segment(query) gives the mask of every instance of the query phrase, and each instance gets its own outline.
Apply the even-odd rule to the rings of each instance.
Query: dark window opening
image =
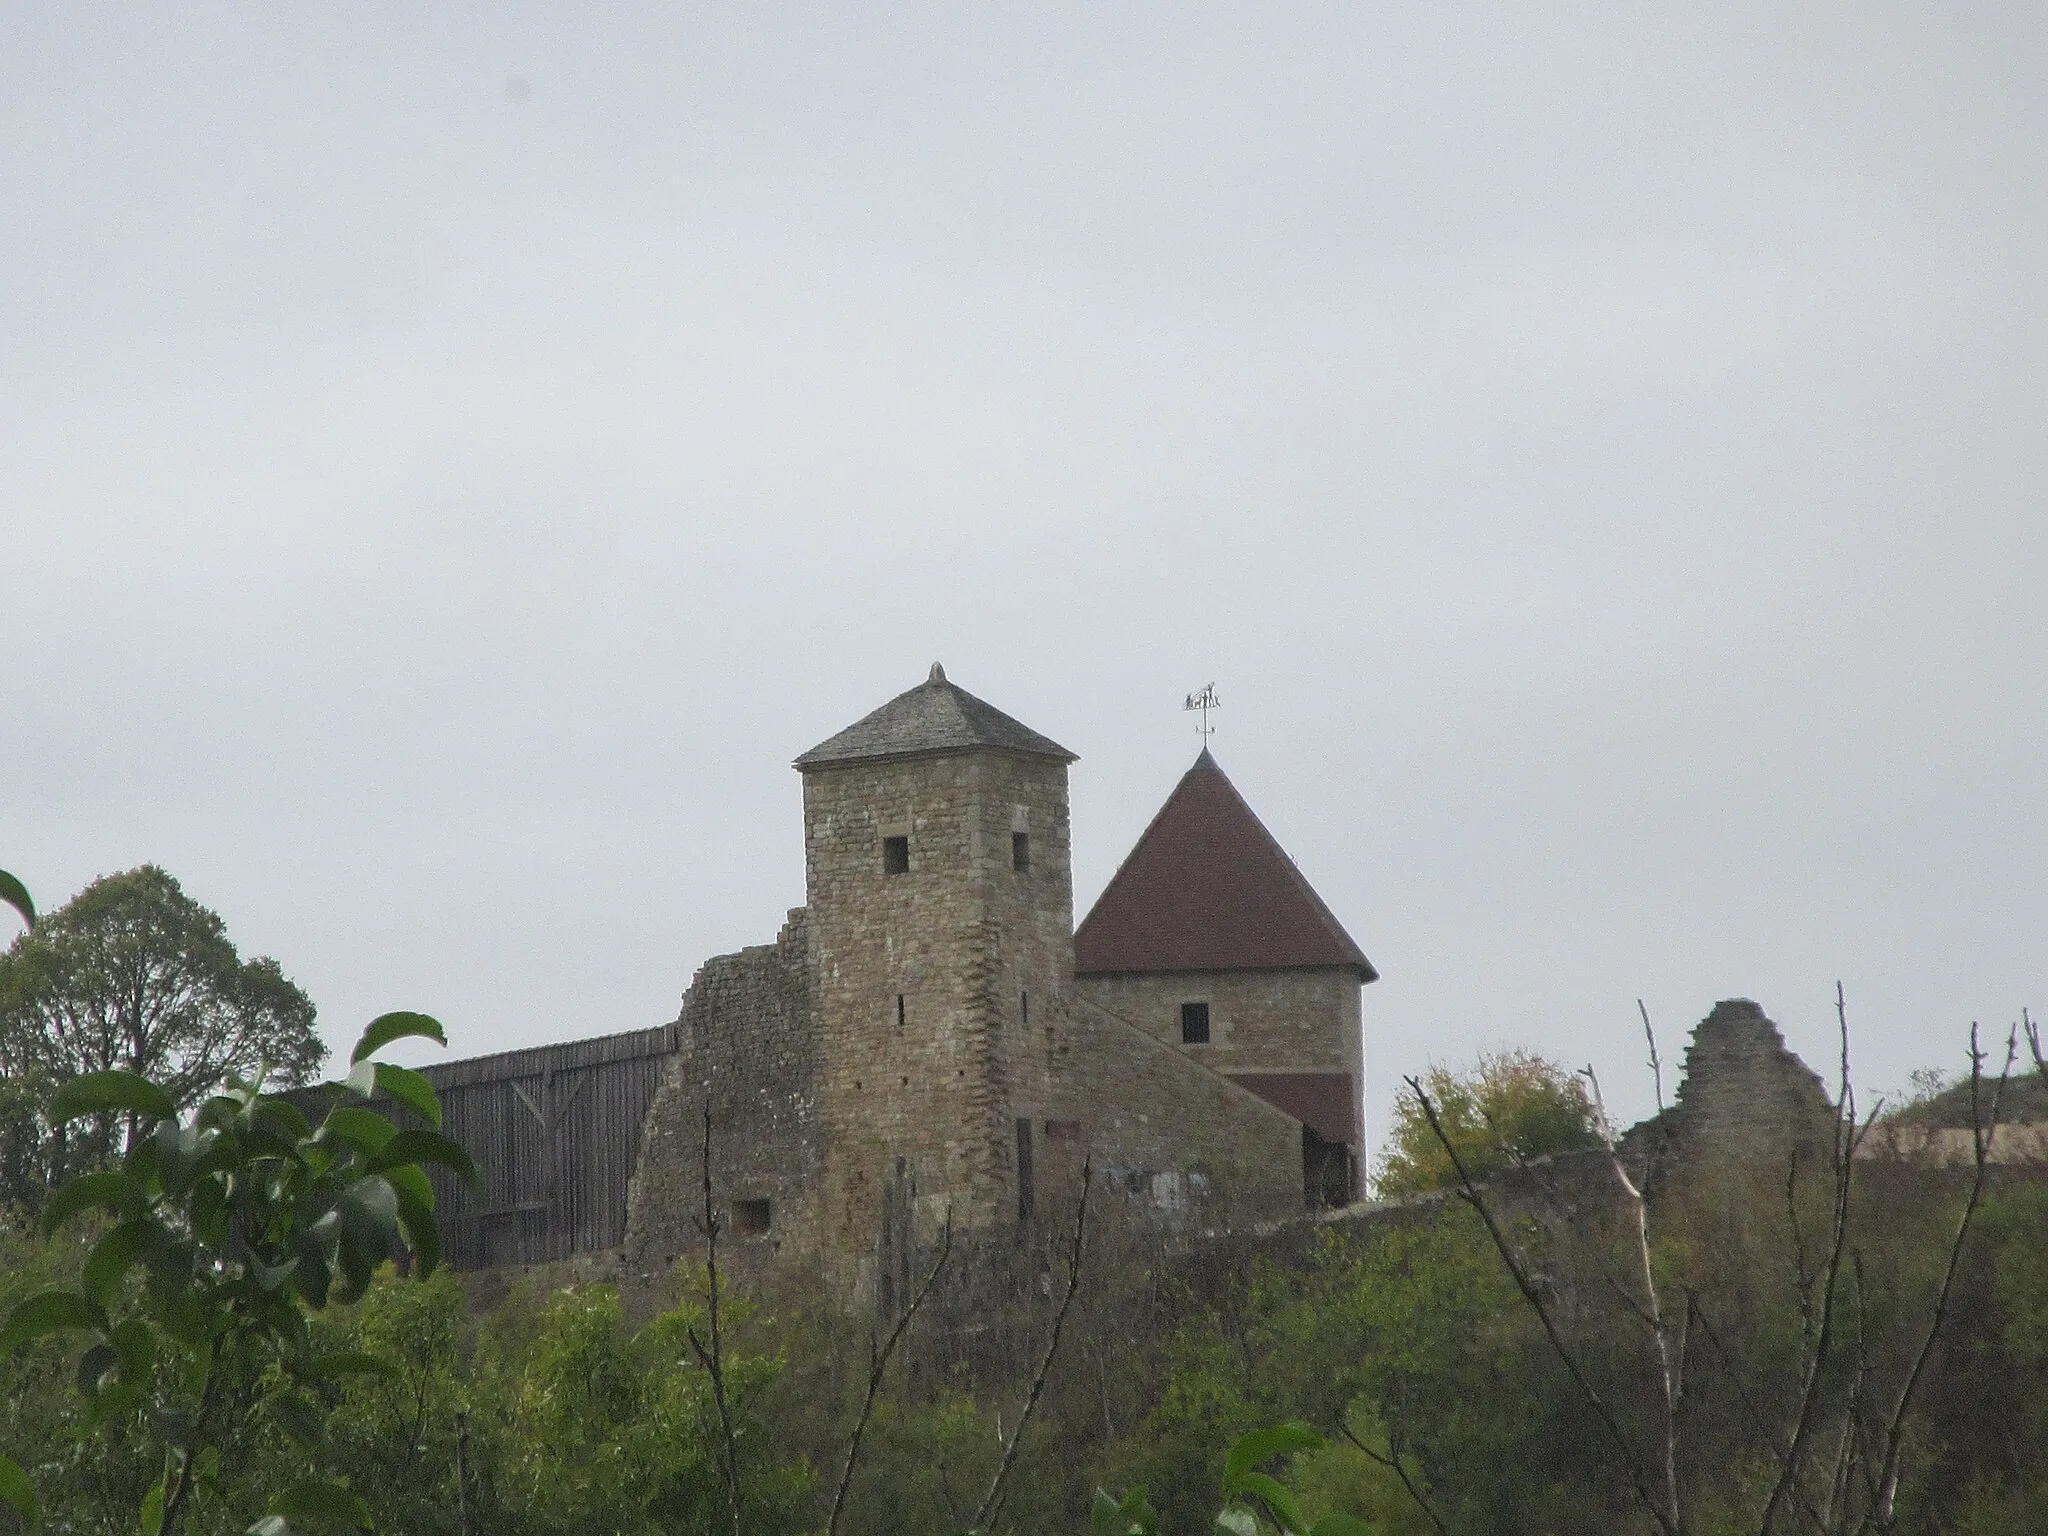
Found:
[[[1032,1121],[1027,1118],[1016,1119],[1018,1186],[1018,1221],[1028,1221],[1033,1218],[1035,1207],[1033,1176],[1033,1152]]]
[[[906,1019],[906,1006],[904,994],[897,994],[896,999],[896,1023],[899,1028],[905,1027]]]
[[[1028,991],[1020,992],[1020,1022],[1028,1026],[1029,1020],[1029,1004]]]
[[[885,874],[907,874],[910,868],[909,839],[907,835],[883,837],[883,869]]]
[[[1049,1120],[1044,1123],[1044,1137],[1048,1143],[1059,1142],[1071,1142],[1080,1140],[1080,1122],[1071,1120]]]
[[[1305,1201],[1311,1209],[1341,1207],[1350,1203],[1355,1186],[1353,1162],[1350,1149],[1345,1143],[1325,1141],[1313,1129],[1303,1126],[1303,1176]]]
[[[1181,1006],[1181,1031],[1183,1044],[1206,1044],[1210,1042],[1210,1008],[1207,1002],[1184,1002]]]
[[[1020,872],[1028,872],[1030,868],[1030,841],[1028,833],[1019,831],[1012,834],[1013,869]]]
[[[772,1215],[771,1201],[765,1198],[735,1200],[733,1208],[735,1229],[741,1237],[753,1237],[764,1236],[770,1231]]]

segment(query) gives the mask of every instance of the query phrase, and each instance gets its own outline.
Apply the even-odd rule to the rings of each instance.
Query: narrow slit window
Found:
[[[1029,1118],[1020,1118],[1015,1121],[1016,1131],[1018,1183],[1018,1220],[1030,1221],[1035,1213],[1034,1169],[1032,1123]]]
[[[885,875],[908,874],[910,867],[909,839],[907,835],[883,837],[883,868]]]
[[[900,1029],[906,1024],[906,1003],[904,994],[897,994],[895,1001],[896,1023]]]
[[[1012,834],[1013,869],[1019,872],[1028,872],[1030,868],[1030,840],[1028,832],[1018,831]]]
[[[1210,1008],[1207,1002],[1190,1001],[1181,1004],[1181,1031],[1184,1044],[1206,1044],[1210,1042]]]
[[[1029,1002],[1028,991],[1020,992],[1020,1022],[1027,1026],[1029,1022]]]

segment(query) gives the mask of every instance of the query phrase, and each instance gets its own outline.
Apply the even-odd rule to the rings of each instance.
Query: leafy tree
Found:
[[[1424,1079],[1444,1130],[1473,1176],[1482,1179],[1510,1164],[1549,1154],[1601,1146],[1596,1107],[1580,1077],[1527,1050],[1508,1050],[1481,1056],[1474,1068],[1463,1072],[1434,1066]],[[1380,1195],[1390,1196],[1453,1188],[1459,1183],[1455,1166],[1412,1095],[1404,1095],[1397,1104],[1395,1121],[1376,1181]]]
[[[527,1534],[590,1530],[633,1536],[732,1528],[718,1457],[723,1441],[709,1374],[694,1356],[688,1335],[705,1327],[705,1307],[694,1298],[631,1331],[613,1287],[594,1285],[546,1297],[530,1338],[516,1340],[500,1327],[480,1352],[475,1388],[493,1470],[490,1492],[496,1506],[478,1528]],[[799,1530],[814,1479],[754,1407],[783,1367],[778,1357],[729,1348],[722,1361],[747,1493],[744,1528],[753,1536],[786,1536]],[[732,1327],[743,1327],[750,1310],[729,1295],[721,1299]]]
[[[231,1475],[258,1430],[277,1430],[299,1444],[309,1464],[326,1433],[321,1396],[345,1375],[394,1369],[379,1357],[320,1349],[306,1318],[333,1300],[361,1297],[380,1262],[405,1256],[425,1275],[439,1259],[428,1162],[476,1176],[468,1156],[439,1133],[439,1103],[425,1077],[372,1059],[385,1044],[408,1035],[444,1040],[438,1022],[401,1012],[374,1020],[356,1045],[347,1082],[330,1086],[327,1108],[316,1127],[295,1103],[237,1079],[185,1115],[167,1090],[134,1072],[112,1069],[71,1078],[58,1089],[45,1113],[55,1127],[90,1117],[128,1117],[133,1133],[119,1164],[73,1177],[52,1195],[41,1214],[48,1233],[95,1210],[110,1218],[72,1285],[47,1287],[18,1302],[0,1329],[0,1357],[48,1335],[83,1333],[89,1342],[75,1372],[88,1430],[159,1445],[161,1469],[141,1500],[143,1536],[170,1536],[205,1510],[235,1512],[240,1490]],[[298,1520],[366,1525],[368,1509],[346,1486],[314,1477],[276,1491],[251,1536],[282,1536]],[[32,1512],[37,1493],[23,1468],[0,1457],[0,1497]],[[404,1131],[356,1100],[381,1090],[427,1122]]]
[[[40,918],[0,958],[0,1196],[34,1207],[63,1176],[103,1165],[120,1151],[134,1124],[132,1115],[98,1114],[82,1125],[57,1125],[42,1119],[34,1109],[68,1077],[119,1069],[147,1078],[182,1112],[195,1107],[232,1077],[295,1087],[311,1082],[324,1056],[311,1001],[269,957],[242,961],[218,916],[186,895],[172,875],[153,865],[96,880],[68,904]]]

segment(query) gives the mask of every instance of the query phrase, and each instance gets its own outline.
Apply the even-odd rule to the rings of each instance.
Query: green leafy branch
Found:
[[[379,1264],[404,1259],[423,1278],[440,1260],[430,1164],[474,1182],[478,1171],[467,1153],[442,1133],[439,1100],[422,1074],[371,1058],[389,1043],[412,1036],[446,1044],[441,1024],[423,1014],[398,1012],[373,1020],[354,1048],[346,1078],[324,1086],[326,1109],[316,1125],[294,1101],[237,1079],[183,1117],[166,1090],[135,1072],[87,1073],[59,1085],[47,1109],[52,1123],[123,1114],[134,1129],[119,1165],[73,1178],[50,1196],[41,1217],[48,1234],[89,1210],[103,1211],[110,1224],[88,1255],[75,1288],[50,1288],[23,1300],[0,1327],[0,1356],[45,1335],[82,1331],[89,1341],[76,1372],[90,1430],[141,1413],[165,1445],[164,1468],[140,1509],[143,1536],[173,1536],[197,1496],[214,1484],[234,1408],[264,1390],[275,1421],[310,1453],[325,1433],[317,1390],[350,1374],[391,1374],[388,1363],[367,1354],[320,1352],[308,1328],[307,1313],[364,1295]],[[368,1526],[368,1507],[342,1483],[309,1479],[280,1494],[250,1536],[280,1536],[305,1526]],[[0,1456],[0,1494],[32,1522],[37,1512],[34,1483],[18,1465]],[[363,1101],[381,1091],[425,1123],[402,1129]]]

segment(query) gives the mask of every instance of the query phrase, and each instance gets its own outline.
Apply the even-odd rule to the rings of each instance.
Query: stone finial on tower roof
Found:
[[[1071,762],[1076,755],[948,681],[941,664],[933,663],[926,682],[912,688],[797,758],[794,766],[803,771],[848,761],[888,759],[988,749]]]

